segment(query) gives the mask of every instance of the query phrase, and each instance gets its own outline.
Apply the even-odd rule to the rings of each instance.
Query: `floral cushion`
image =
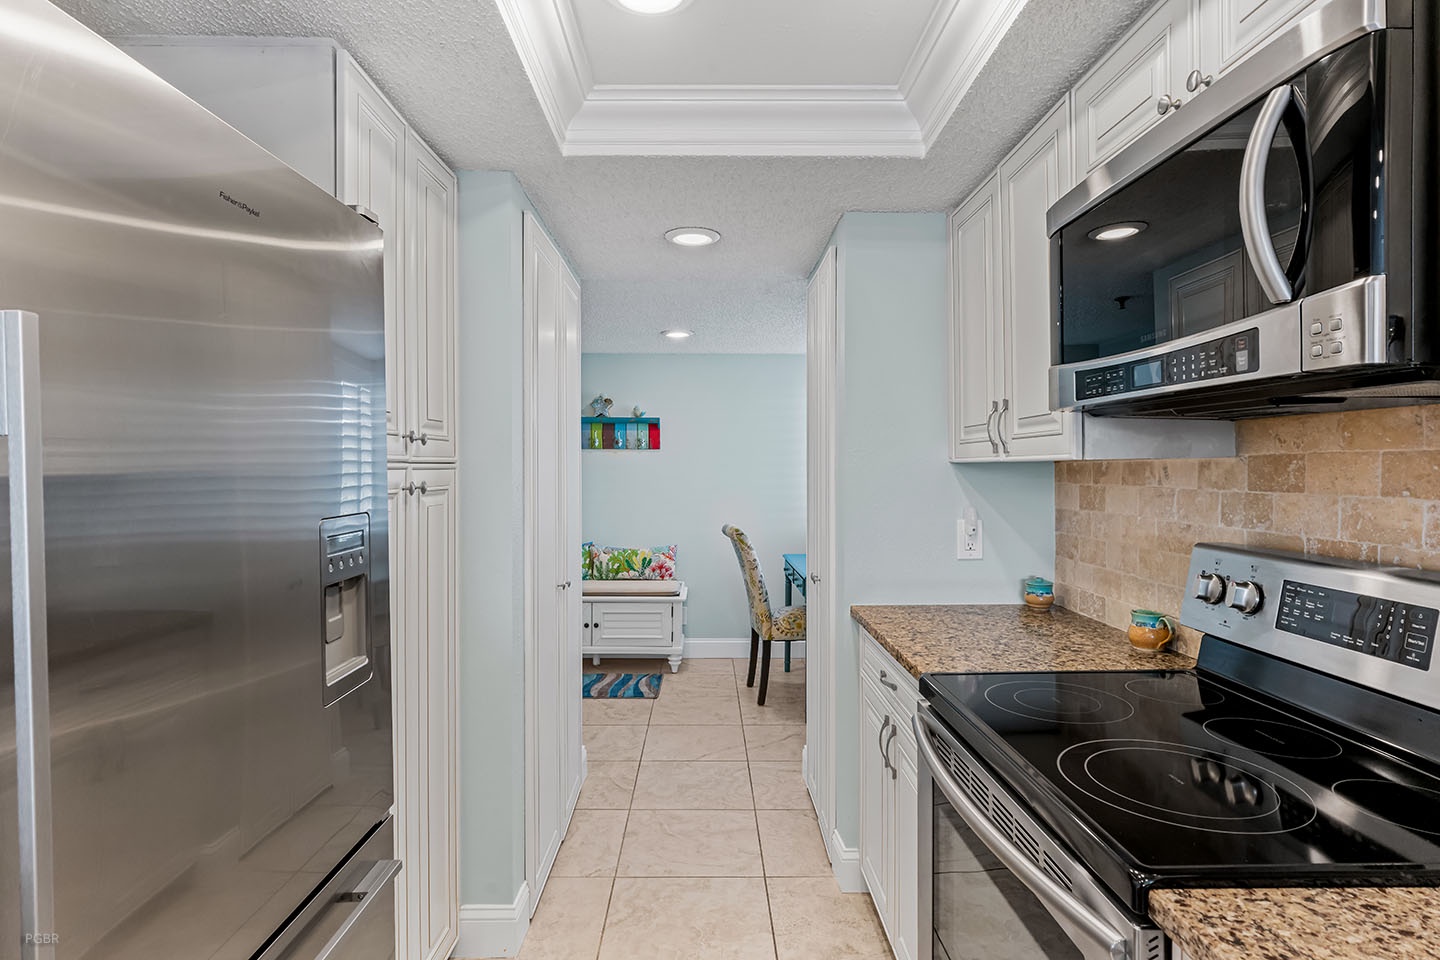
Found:
[[[597,580],[669,580],[674,578],[677,545],[659,546],[651,548],[615,547],[598,547],[591,543],[590,578]]]
[[[775,612],[772,624],[772,638],[778,640],[804,640],[806,635],[806,609],[804,605],[783,608]]]
[[[596,544],[592,541],[587,541],[581,545],[581,566],[582,580],[587,580],[594,579],[593,573],[594,567],[594,563],[597,552]]]

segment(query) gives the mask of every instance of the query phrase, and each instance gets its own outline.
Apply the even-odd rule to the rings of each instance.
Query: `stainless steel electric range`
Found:
[[[1440,885],[1440,681],[1431,665],[1440,608],[1440,578],[1421,573],[1203,543],[1194,549],[1182,622],[1205,633],[1197,668],[1188,671],[940,674],[923,675],[916,726],[921,762],[921,929],[933,930],[927,947],[933,960],[1066,958],[1160,960],[1170,955],[1166,938],[1147,917],[1148,894],[1153,888],[1315,885]]]

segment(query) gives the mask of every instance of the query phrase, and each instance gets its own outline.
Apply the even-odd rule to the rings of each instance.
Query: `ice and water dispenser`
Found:
[[[370,523],[368,513],[325,519],[320,525],[321,581],[323,585],[323,609],[322,638],[325,679],[325,702],[327,706],[365,682],[372,675],[369,596],[371,561]]]

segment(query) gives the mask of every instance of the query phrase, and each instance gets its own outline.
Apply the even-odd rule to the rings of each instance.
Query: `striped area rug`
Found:
[[[582,694],[584,698],[604,699],[609,698],[657,698],[660,691],[662,673],[641,674],[623,673],[585,673],[583,677]]]

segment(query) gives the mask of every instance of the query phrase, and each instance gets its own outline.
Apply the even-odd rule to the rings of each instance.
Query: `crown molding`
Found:
[[[927,147],[934,142],[967,93],[987,61],[1024,6],[1026,0],[948,0],[936,7],[901,77],[899,87],[917,121]]]
[[[1026,0],[944,0],[936,6],[897,85],[797,85],[595,84],[569,0],[497,0],[500,11],[563,156],[678,155],[924,157],[1023,6]]]

